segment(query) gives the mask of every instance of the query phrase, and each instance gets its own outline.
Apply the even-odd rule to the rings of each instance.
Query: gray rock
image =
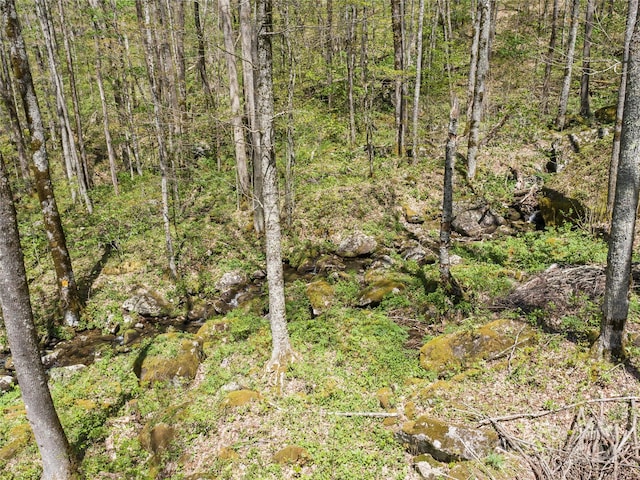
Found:
[[[450,424],[435,418],[424,415],[414,421],[406,422],[396,434],[396,439],[406,446],[408,450],[415,454],[427,453],[440,462],[451,462],[483,458],[493,451],[498,447],[498,436],[493,430],[485,429],[471,429],[461,426]]]
[[[227,272],[216,282],[215,287],[218,290],[224,292],[243,284],[247,282],[246,276],[241,271],[236,270]]]
[[[126,312],[133,313],[137,313],[142,316],[155,317],[162,315],[166,303],[160,299],[160,296],[145,289],[140,289],[137,293],[123,302],[122,307]]]
[[[12,389],[14,386],[16,382],[14,378],[14,377],[7,375],[5,376],[1,376],[0,379],[0,391],[2,392],[6,392]]]
[[[76,364],[63,367],[58,367],[50,369],[48,372],[50,380],[55,381],[64,381],[68,380],[76,373],[86,368],[86,365],[82,364]]]
[[[338,256],[349,258],[368,255],[372,253],[377,247],[377,243],[374,238],[361,232],[357,232],[342,240],[336,252]]]

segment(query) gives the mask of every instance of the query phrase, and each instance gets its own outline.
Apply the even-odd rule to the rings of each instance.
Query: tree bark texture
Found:
[[[580,103],[580,115],[585,118],[591,117],[590,100],[590,77],[592,73],[591,66],[591,51],[593,24],[595,5],[595,0],[587,0],[586,8],[583,47],[583,58],[581,82]]]
[[[48,59],[50,74],[54,88],[63,152],[67,169],[67,176],[74,195],[76,184],[88,213],[92,213],[93,209],[87,190],[86,178],[83,171],[76,142],[76,136],[71,124],[71,120],[67,105],[63,82],[58,68],[55,50],[55,44],[52,17],[44,0],[36,0],[36,11],[43,35]]]
[[[276,167],[273,120],[274,110],[272,71],[273,66],[271,36],[273,32],[272,7],[271,0],[258,0],[257,17],[258,34],[257,38],[258,60],[257,103],[259,125],[261,140],[261,162],[263,177],[263,201],[265,220],[265,244],[268,288],[269,292],[269,313],[272,337],[272,355],[267,367],[272,371],[282,372],[294,355],[289,338],[286,320],[283,270],[281,250],[281,236],[277,172]]]
[[[257,57],[255,35],[255,29],[251,17],[251,7],[250,0],[240,0],[239,9],[240,38],[241,42],[243,79],[245,107],[250,133],[251,142],[250,147],[252,166],[252,184],[253,188],[252,195],[254,230],[259,234],[264,233],[264,215],[262,203],[262,172],[260,162],[260,137],[257,125],[256,112],[256,104],[255,73]]]
[[[404,31],[404,0],[391,0],[393,40],[394,48],[394,66],[396,79],[395,82],[395,95],[394,99],[395,111],[396,141],[396,152],[400,157],[405,155],[406,104],[406,87],[404,79],[405,58]]]
[[[42,480],[66,480],[74,477],[75,467],[68,442],[58,417],[47,384],[47,376],[42,364],[33,317],[25,268],[21,247],[15,210],[3,159],[0,154],[0,301],[4,324],[28,420],[32,430],[42,459],[43,469]],[[0,4],[5,5],[6,1],[2,0]]]
[[[451,234],[451,223],[453,219],[453,181],[455,160],[457,144],[457,129],[459,114],[459,107],[457,98],[454,96],[450,113],[448,132],[448,137],[446,145],[445,154],[444,180],[443,193],[442,213],[440,233],[439,260],[439,266],[441,282],[447,291],[452,290],[448,287],[451,285],[450,260],[449,254]]]
[[[9,117],[11,140],[15,146],[18,156],[19,170],[27,191],[31,191],[31,177],[29,171],[29,162],[27,154],[27,149],[22,132],[22,123],[18,114],[18,107],[14,96],[6,53],[3,45],[0,45],[0,97]]]
[[[412,147],[413,163],[416,164],[419,158],[418,149],[418,124],[420,108],[420,97],[422,78],[422,66],[423,44],[423,34],[424,14],[425,4],[424,0],[420,0],[419,5],[418,22],[416,46],[416,72],[414,92],[414,97],[412,117],[412,128],[413,138]]]
[[[541,98],[541,107],[542,113],[548,113],[548,105],[550,86],[552,67],[555,55],[555,51],[557,42],[557,35],[560,0],[553,0],[553,6],[551,24],[551,30],[548,50],[545,59],[545,72],[544,74]]]
[[[165,141],[165,132],[162,126],[162,111],[155,61],[156,57],[154,54],[155,46],[150,27],[150,19],[149,6],[146,0],[136,0],[136,12],[145,50],[146,65],[154,112],[154,127],[158,149],[159,164],[161,175],[161,188],[162,208],[161,213],[163,222],[168,265],[170,275],[173,279],[177,279],[177,270],[171,232],[167,159],[167,151]]]
[[[637,18],[630,44],[626,92],[621,137],[621,148],[618,169],[607,263],[606,280],[600,338],[598,348],[605,358],[623,357],[623,335],[628,314],[631,261],[640,186],[640,167],[638,163],[640,156],[640,23]]]
[[[610,162],[608,187],[607,206],[607,218],[611,218],[613,208],[616,184],[617,172],[620,154],[620,145],[624,105],[626,94],[626,86],[628,67],[630,43],[637,17],[638,11],[638,0],[629,0],[628,5],[622,65],[621,79],[618,94],[612,153]]]
[[[220,12],[224,41],[225,54],[227,65],[229,84],[231,115],[231,121],[233,132],[234,144],[239,187],[239,193],[241,202],[247,201],[250,195],[250,184],[244,130],[242,120],[242,113],[240,99],[240,91],[236,63],[235,44],[232,26],[231,17],[230,4],[229,0],[219,0]]]
[[[467,176],[470,180],[475,177],[477,161],[476,157],[479,147],[479,132],[485,93],[486,83],[486,77],[488,73],[489,65],[489,44],[491,17],[490,4],[490,0],[478,0],[478,6],[479,28],[480,32],[479,39],[475,82],[469,128],[469,133],[467,157]]]
[[[3,27],[10,45],[10,56],[15,80],[19,90],[30,134],[29,148],[32,155],[32,168],[34,181],[42,211],[49,247],[54,265],[64,322],[67,326],[78,326],[80,315],[80,302],[70,256],[66,244],[66,240],[54,193],[49,170],[49,165],[45,141],[45,132],[39,105],[35,91],[27,54],[17,14],[13,0],[0,0],[0,9],[2,13]]]
[[[578,18],[579,14],[580,0],[573,0],[571,12],[571,21],[569,34],[563,83],[560,98],[558,112],[555,123],[558,130],[563,130],[566,122],[566,114],[571,83],[573,65],[578,26]]]

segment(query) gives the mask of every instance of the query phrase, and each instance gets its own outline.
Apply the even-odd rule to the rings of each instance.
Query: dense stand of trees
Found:
[[[176,1],[47,0],[1,1],[2,29],[0,36],[0,101],[9,168],[0,167],[1,223],[12,236],[7,245],[19,249],[9,182],[28,192],[37,191],[57,280],[61,324],[76,327],[82,310],[50,173],[51,150],[64,168],[72,202],[79,198],[88,215],[93,214],[92,188],[107,179],[118,196],[122,175],[139,176],[146,170],[158,171],[161,202],[158,213],[164,229],[168,273],[174,280],[181,276],[171,220],[181,206],[180,177],[196,168],[192,152],[204,137],[206,154],[216,158],[217,168],[236,169],[238,208],[252,211],[255,233],[264,236],[273,348],[269,366],[279,373],[295,355],[287,334],[282,267],[279,178],[285,176],[284,213],[290,227],[295,219],[294,169],[296,157],[294,109],[301,98],[309,98],[348,118],[345,139],[354,149],[364,143],[369,160],[369,175],[374,175],[377,113],[391,115],[394,123],[393,149],[401,160],[412,154],[416,162],[437,107],[429,102],[439,89],[452,99],[467,86],[467,106],[454,105],[450,116],[442,237],[442,278],[451,281],[447,263],[458,111],[467,111],[467,178],[472,183],[482,162],[481,149],[492,91],[488,86],[500,1],[331,0],[304,2],[260,0]],[[515,15],[538,16],[540,35],[549,37],[530,58],[544,58],[540,71],[532,69],[532,82],[540,91],[542,115],[548,114],[548,104],[557,98],[559,108],[553,120],[558,131],[566,128],[575,88],[572,75],[578,41],[582,41],[579,114],[590,118],[594,50],[603,49],[595,40],[594,24],[612,13],[611,8],[627,11],[627,30],[618,50],[624,51],[611,175],[609,211],[613,214],[607,287],[600,345],[604,356],[621,355],[629,279],[629,265],[637,203],[638,86],[639,40],[636,0],[627,4],[550,0],[536,10],[522,1]],[[33,401],[31,385],[47,383],[25,374],[41,375],[22,269],[2,262],[21,259],[18,253],[0,249],[1,300],[5,326],[15,356],[25,347],[24,362],[16,365],[25,403]],[[74,468],[46,392],[35,392],[46,403],[33,407],[51,421],[46,427],[30,418],[45,461],[45,472],[60,468],[62,473],[46,473],[45,478],[68,478]],[[46,433],[62,451],[53,454],[41,435]],[[96,174],[104,168],[96,158],[104,155],[109,175]],[[275,158],[286,155],[286,168],[281,173]],[[20,298],[3,295],[16,286]],[[212,129],[204,132],[198,125],[202,119]],[[51,454],[62,464],[48,467]],[[586,8],[583,22],[580,17],[581,2]],[[23,19],[29,35],[22,35]]]

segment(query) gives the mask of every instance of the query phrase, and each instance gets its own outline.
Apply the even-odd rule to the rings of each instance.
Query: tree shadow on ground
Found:
[[[103,254],[100,259],[94,264],[92,268],[86,276],[78,281],[78,293],[81,304],[86,306],[93,285],[96,279],[98,278],[112,254],[118,250],[117,246],[113,241],[106,244]]]

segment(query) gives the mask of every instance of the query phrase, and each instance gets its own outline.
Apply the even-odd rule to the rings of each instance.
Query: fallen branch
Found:
[[[577,407],[590,404],[613,402],[624,402],[640,400],[640,397],[636,396],[627,396],[623,397],[612,397],[592,399],[574,403],[552,410],[537,412],[528,412],[509,415],[499,417],[485,418],[479,422],[479,426],[525,418],[530,419],[539,418],[545,416],[559,413]]]
[[[324,412],[328,415],[347,417],[364,417],[381,418],[385,418],[398,417],[400,413],[376,412]]]

